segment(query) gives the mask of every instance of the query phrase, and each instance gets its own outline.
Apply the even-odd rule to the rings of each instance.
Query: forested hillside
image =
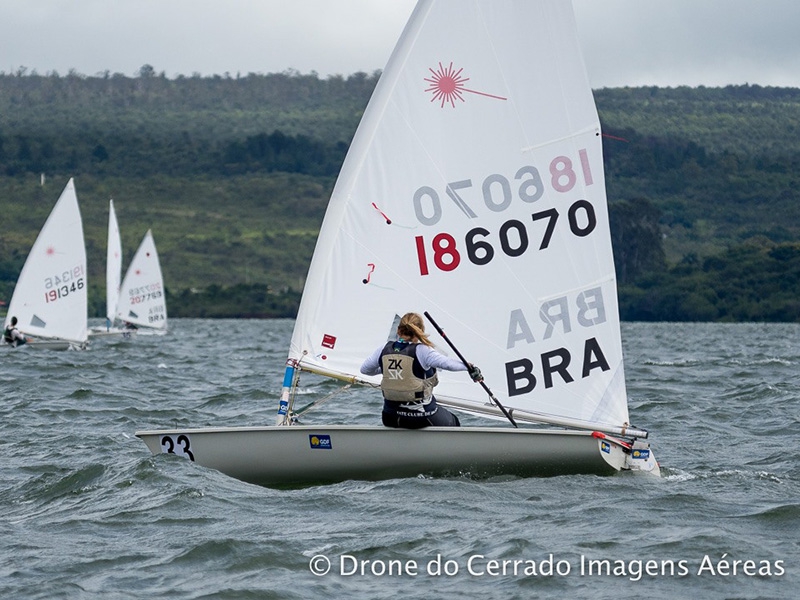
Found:
[[[379,74],[327,78],[289,73],[263,75],[167,78],[146,64],[135,78],[109,73],[89,77],[77,74],[0,73],[0,300],[8,301],[26,254],[68,178],[74,176],[86,230],[92,316],[103,314],[107,203],[114,198],[127,263],[147,228],[152,228],[162,261],[171,316],[289,316],[294,313],[328,197],[351,138]],[[594,91],[605,134],[606,173],[623,318],[655,320],[800,320],[800,228],[798,216],[798,168],[800,164],[800,90],[751,86],[719,88],[619,88]]]

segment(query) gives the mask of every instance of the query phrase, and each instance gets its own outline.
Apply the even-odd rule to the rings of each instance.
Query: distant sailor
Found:
[[[11,316],[10,323],[4,330],[3,337],[6,344],[16,347],[23,345],[28,341],[24,335],[16,327],[18,321],[16,316]]]
[[[407,313],[402,318],[397,329],[398,339],[378,348],[361,366],[361,373],[367,375],[382,374],[381,388],[384,399],[382,422],[386,427],[416,429],[431,426],[461,426],[458,418],[443,407],[438,406],[432,391],[437,382],[436,368],[452,371],[468,371],[474,382],[482,380],[481,371],[473,365],[466,366],[461,361],[444,356],[433,349],[433,344],[425,332],[423,318],[418,313]]]

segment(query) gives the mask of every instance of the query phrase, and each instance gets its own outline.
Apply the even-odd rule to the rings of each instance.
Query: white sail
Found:
[[[40,338],[58,339],[81,344],[87,341],[87,295],[86,256],[82,221],[73,180],[70,179],[34,243],[18,279],[9,307],[6,319],[6,326],[13,316],[17,317],[19,330],[23,333]]]
[[[122,266],[122,251],[120,233],[114,207],[113,200],[109,200],[109,212],[107,245],[106,276],[106,304],[107,310],[106,314],[109,325],[113,324],[115,319],[120,290]]]
[[[167,330],[167,313],[162,275],[158,256],[151,230],[147,231],[129,266],[121,286],[116,316],[127,323],[157,330]]]
[[[333,193],[310,268],[289,355],[306,367],[357,377],[364,357],[394,334],[396,314],[429,311],[468,360],[478,365],[503,406],[593,426],[624,426],[628,421],[615,276],[607,211],[599,121],[582,60],[570,3],[560,0],[530,2],[422,1],[416,8],[378,84],[353,141]],[[477,406],[487,403],[486,393],[461,374],[441,373],[435,396]],[[447,345],[434,335],[438,348],[447,354]]]

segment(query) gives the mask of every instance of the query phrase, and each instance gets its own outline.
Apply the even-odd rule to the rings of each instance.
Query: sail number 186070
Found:
[[[538,244],[539,251],[548,247],[562,214],[555,207],[532,213],[530,222],[514,219],[506,220],[495,233],[483,227],[472,228],[465,235],[463,246],[459,245],[453,235],[445,232],[439,233],[428,239],[421,235],[414,238],[420,274],[424,276],[430,273],[431,264],[441,271],[451,271],[458,267],[464,253],[470,262],[476,265],[485,265],[492,261],[498,250],[510,257],[522,256],[531,246],[530,228],[537,224],[542,231]],[[582,149],[579,153],[580,173],[575,169],[571,160],[563,155],[550,162],[550,185],[557,193],[571,192],[581,175],[586,186],[591,185],[593,181],[586,150]],[[509,207],[513,199],[512,187],[507,177],[494,173],[485,179],[482,186],[484,205],[493,212],[502,212]],[[597,220],[593,204],[581,198],[567,207],[566,216],[569,232],[578,237],[584,237],[595,231]],[[425,225],[435,225],[441,219],[442,209],[438,192],[424,185],[415,192],[414,207],[418,220]],[[532,166],[524,166],[516,172],[515,179],[520,181],[516,194],[523,202],[532,203],[542,197],[545,188],[538,170]],[[478,217],[458,192],[473,186],[470,180],[450,183],[445,192],[469,218]]]

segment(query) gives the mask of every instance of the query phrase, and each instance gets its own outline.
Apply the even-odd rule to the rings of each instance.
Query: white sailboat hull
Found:
[[[466,476],[480,478],[502,475],[527,476],[547,476],[569,474],[611,474],[626,468],[627,455],[621,447],[593,437],[592,432],[484,427],[430,428],[411,430],[366,426],[323,425],[319,426],[286,426],[145,431],[135,432],[154,454],[179,454],[198,464],[250,483],[268,486],[317,484],[349,480],[380,480],[424,475],[435,476]]]
[[[163,336],[167,334],[167,329],[160,329],[144,327],[139,327],[136,331],[136,336]]]
[[[52,350],[56,351],[77,350],[85,350],[88,346],[88,342],[78,342],[53,338],[29,338],[29,341],[23,345],[15,347],[5,344],[3,346],[10,349],[18,348],[22,349],[27,348],[34,350]]]
[[[86,342],[78,343],[73,341],[56,339],[35,339],[25,344],[33,349],[39,349],[63,351],[64,350],[84,350],[88,347]]]
[[[137,331],[128,329],[118,328],[112,328],[108,329],[104,327],[95,327],[89,329],[88,334],[90,338],[121,338],[128,339],[133,336],[136,335]]]

